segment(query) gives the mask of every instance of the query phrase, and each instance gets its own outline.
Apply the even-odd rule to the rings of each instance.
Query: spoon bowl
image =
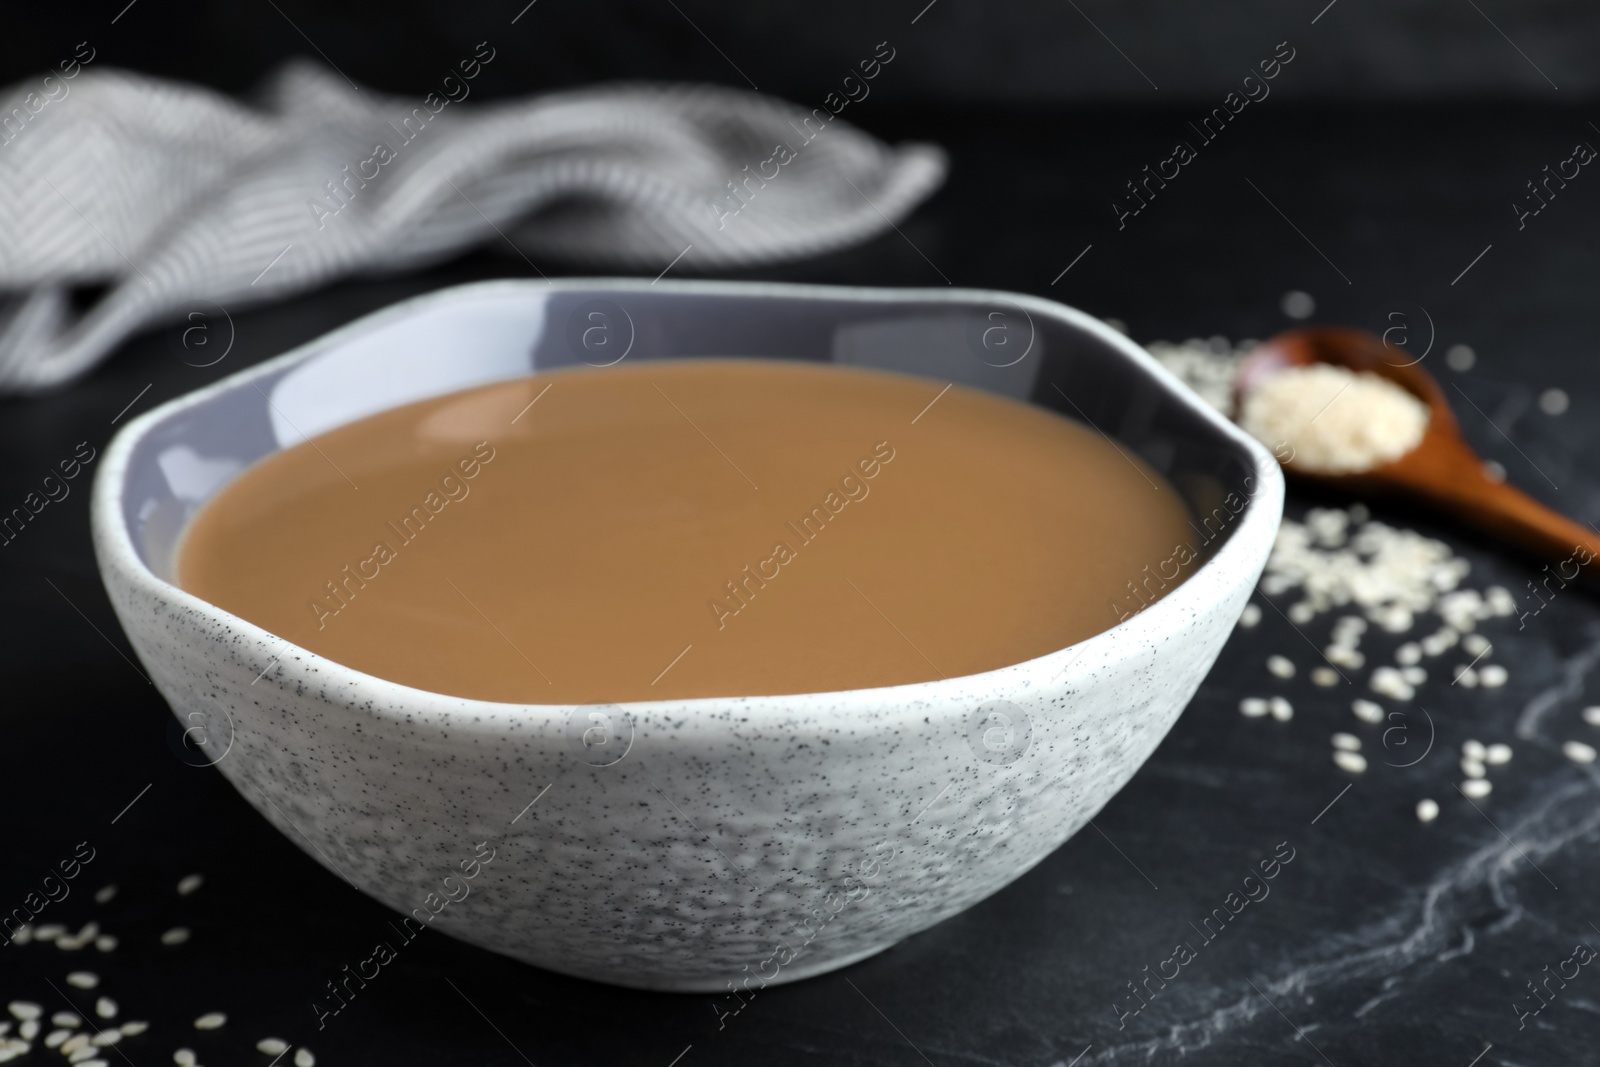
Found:
[[[1491,475],[1482,459],[1461,436],[1459,425],[1438,382],[1415,359],[1367,331],[1348,328],[1305,328],[1278,334],[1255,349],[1242,363],[1235,385],[1235,414],[1242,406],[1244,397],[1273,375],[1287,369],[1321,363],[1374,374],[1401,387],[1428,405],[1430,417],[1422,439],[1415,448],[1398,458],[1360,472],[1336,474],[1317,473],[1286,463],[1285,470],[1303,481],[1360,497],[1397,498],[1422,504],[1557,567],[1563,581],[1584,573],[1590,580],[1600,579],[1600,536]]]

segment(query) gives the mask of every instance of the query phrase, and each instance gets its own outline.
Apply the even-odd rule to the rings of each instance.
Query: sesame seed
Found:
[[[1460,787],[1463,794],[1471,799],[1480,799],[1488,796],[1492,790],[1491,783],[1485,778],[1472,778],[1463,782]]]
[[[190,930],[185,927],[175,927],[164,932],[161,936],[160,940],[163,945],[173,946],[185,943],[190,937]]]
[[[1419,666],[1405,666],[1400,672],[1404,681],[1411,686],[1421,685],[1427,678],[1427,673],[1425,669]]]
[[[1332,735],[1332,744],[1336,749],[1353,752],[1361,750],[1362,745],[1361,740],[1354,735],[1344,732],[1339,732]]]
[[[193,1067],[198,1062],[195,1053],[191,1050],[187,1048],[179,1048],[174,1052],[173,1057],[174,1063],[179,1067]]]
[[[1456,670],[1453,683],[1463,688],[1475,688],[1478,683],[1478,673],[1468,665],[1459,665]]]
[[[65,927],[58,924],[45,924],[38,927],[34,933],[35,939],[41,941],[52,941],[66,933]]]
[[[126,1037],[137,1036],[147,1031],[150,1028],[148,1022],[142,1021],[129,1021],[121,1025],[120,1030],[121,1034]]]
[[[1285,722],[1291,720],[1293,716],[1293,708],[1288,700],[1280,696],[1273,696],[1269,702],[1269,709],[1272,716],[1275,720]]]
[[[1356,717],[1365,722],[1373,724],[1381,723],[1384,719],[1384,713],[1381,705],[1367,699],[1355,699],[1352,704],[1352,710]]]
[[[1310,680],[1319,687],[1332,687],[1337,685],[1340,679],[1339,673],[1329,666],[1320,666],[1313,669],[1310,673]]]
[[[1486,654],[1492,647],[1490,642],[1480,634],[1470,633],[1462,638],[1462,647],[1469,655],[1478,656]]]
[[[91,1039],[91,1045],[97,1047],[108,1047],[118,1042],[121,1038],[120,1028],[112,1028],[100,1032]]]
[[[103,953],[108,953],[115,950],[119,942],[115,936],[107,934],[103,934],[95,939],[94,944],[97,949]]]
[[[189,895],[199,889],[203,883],[203,876],[197,873],[192,873],[181,879],[177,885],[177,892],[181,895]]]
[[[294,1058],[295,1067],[314,1067],[315,1062],[315,1058],[310,1050],[302,1047],[296,1051]]]
[[[8,1004],[8,1010],[16,1019],[25,1021],[38,1018],[42,1012],[41,1006],[33,1002],[19,1001],[13,1001]]]
[[[1247,717],[1260,717],[1268,714],[1269,704],[1266,699],[1257,697],[1247,697],[1240,701],[1239,709],[1241,713]]]
[[[60,1028],[73,1029],[81,1025],[82,1021],[80,1017],[72,1012],[63,1011],[52,1014],[51,1021],[53,1025]]]
[[[1513,752],[1510,746],[1503,743],[1495,743],[1487,746],[1485,753],[1485,760],[1488,764],[1495,765],[1505,764],[1511,760]]]
[[[211,1030],[221,1028],[226,1022],[226,1014],[219,1012],[209,1012],[195,1019],[193,1024],[196,1029],[203,1030]]]
[[[1367,767],[1367,760],[1356,752],[1341,750],[1334,750],[1333,757],[1335,764],[1341,769],[1353,774],[1363,773]]]
[[[1454,344],[1448,349],[1445,356],[1447,365],[1450,369],[1459,372],[1464,372],[1469,370],[1474,366],[1476,359],[1475,351],[1469,346],[1465,344]]]
[[[94,898],[97,903],[102,905],[110,902],[115,896],[117,892],[117,886],[114,884],[109,884],[96,891]]]
[[[69,1056],[81,1050],[89,1048],[90,1035],[79,1033],[64,1042],[60,1048],[61,1053]]]
[[[1477,779],[1485,777],[1485,764],[1469,757],[1463,757],[1460,763],[1461,770],[1468,778]]]
[[[1570,740],[1564,743],[1562,750],[1564,755],[1571,761],[1585,764],[1594,762],[1597,755],[1596,749],[1586,743],[1574,740]]]
[[[45,1047],[50,1048],[55,1048],[59,1046],[71,1036],[71,1030],[57,1029],[50,1032],[46,1037],[44,1041]]]
[[[1310,294],[1299,290],[1292,290],[1284,293],[1280,300],[1280,309],[1287,317],[1297,320],[1307,319],[1315,311],[1315,300]]]
[[[1291,679],[1295,673],[1295,666],[1288,658],[1281,655],[1273,655],[1268,658],[1266,663],[1268,671],[1275,676],[1282,679]]]
[[[41,1025],[38,1019],[30,1019],[22,1022],[19,1028],[19,1035],[22,1040],[31,1042],[37,1037],[41,1029]]]
[[[68,984],[81,989],[92,989],[98,986],[100,978],[94,972],[76,971],[68,974],[66,980]]]
[[[98,1058],[92,1058],[79,1061],[79,1067],[109,1067],[109,1061]]]
[[[1477,761],[1484,761],[1487,757],[1487,749],[1482,743],[1476,740],[1470,739],[1462,743],[1462,752],[1464,757]]]
[[[1249,603],[1244,608],[1238,621],[1238,625],[1247,629],[1255,627],[1259,622],[1262,616],[1261,608],[1257,604]]]
[[[1504,685],[1508,679],[1508,672],[1506,668],[1498,664],[1491,664],[1485,666],[1478,671],[1478,681],[1481,686],[1487,688],[1497,688]]]
[[[1540,395],[1539,402],[1540,409],[1545,413],[1553,416],[1562,414],[1569,409],[1570,399],[1567,393],[1559,388],[1551,388],[1546,390]]]
[[[115,1017],[118,1012],[118,1006],[115,1001],[107,997],[103,996],[97,999],[95,1007],[96,1014],[101,1018],[108,1019]]]
[[[1308,602],[1302,601],[1296,603],[1289,608],[1287,615],[1291,622],[1301,625],[1311,622],[1316,614],[1315,608]]]
[[[1373,671],[1368,684],[1373,691],[1397,700],[1410,700],[1414,695],[1414,689],[1411,684],[1407,683],[1400,671],[1392,667],[1382,666]]]
[[[1422,647],[1414,642],[1408,642],[1398,647],[1395,653],[1395,659],[1397,663],[1403,666],[1415,665],[1422,660]]]
[[[257,1050],[265,1055],[276,1056],[281,1054],[287,1050],[289,1046],[287,1042],[277,1037],[266,1037],[256,1043]]]

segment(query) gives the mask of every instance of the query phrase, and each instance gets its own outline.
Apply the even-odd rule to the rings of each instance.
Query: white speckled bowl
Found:
[[[477,284],[412,299],[140,417],[118,434],[101,463],[93,498],[94,541],[108,594],[141,661],[178,716],[195,759],[215,764],[270,821],[327,868],[399,911],[469,942],[563,973],[651,990],[714,991],[793,980],[863,959],[985,898],[1031,868],[1091,819],[1153,752],[1212,664],[1262,569],[1280,519],[1283,490],[1277,463],[1121,336],[1080,312],[1034,297],[960,290],[912,291],[718,283],[573,280]],[[175,539],[193,511],[244,465],[315,433],[403,403],[560,365],[720,355],[822,360],[899,370],[954,381],[1033,401],[1093,425],[1164,472],[1188,499],[1210,556],[1185,584],[1110,630],[1068,649],[989,673],[889,688],[792,696],[645,702],[596,709],[490,703],[418,691],[325,660],[180,590],[171,581]]]

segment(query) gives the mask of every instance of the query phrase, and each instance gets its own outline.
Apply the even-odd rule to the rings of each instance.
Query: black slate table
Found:
[[[61,859],[93,852],[67,896],[39,916],[75,929],[93,919],[119,940],[112,953],[35,943],[0,948],[0,1000],[32,999],[52,1011],[106,994],[152,1029],[112,1050],[111,1062],[165,1064],[185,1044],[206,1064],[269,1064],[252,1046],[268,1033],[314,1049],[321,1064],[588,1064],[696,1067],[724,1064],[1084,1065],[1113,1063],[1546,1065],[1594,1062],[1600,1031],[1600,965],[1585,966],[1518,1028],[1529,981],[1556,969],[1580,941],[1600,949],[1600,777],[1560,755],[1561,740],[1594,735],[1579,709],[1600,699],[1600,611],[1589,594],[1568,590],[1535,615],[1484,624],[1511,682],[1499,690],[1460,690],[1437,668],[1412,704],[1409,750],[1350,716],[1355,687],[1316,688],[1305,678],[1315,654],[1277,611],[1234,636],[1189,708],[1152,758],[1088,829],[997,896],[875,958],[835,974],[761,992],[740,1014],[720,1021],[712,997],[645,994],[559,977],[433,934],[423,935],[320,1032],[310,1003],[345,964],[365,957],[391,917],[270,828],[214,769],[186,765],[171,748],[171,715],[137,668],[102,591],[89,544],[85,479],[0,550],[0,796],[5,814],[0,909],[20,904]],[[1584,172],[1520,230],[1512,202],[1579,140],[1600,140],[1584,110],[1487,104],[1318,109],[1276,100],[1248,111],[1121,228],[1112,201],[1186,133],[1187,110],[1019,114],[882,111],[857,117],[880,134],[943,142],[954,157],[950,184],[909,222],[864,247],[793,266],[726,276],[883,285],[982,286],[1044,294],[1126,323],[1135,338],[1262,337],[1293,324],[1278,309],[1286,289],[1313,293],[1319,321],[1386,328],[1397,312],[1435,342],[1426,364],[1445,381],[1470,441],[1526,490],[1581,520],[1600,520],[1600,395],[1591,368],[1600,273],[1600,178]],[[493,247],[411,277],[351,281],[277,306],[233,311],[233,349],[214,367],[174,328],[138,338],[86,380],[47,397],[0,402],[0,504],[9,509],[81,442],[102,450],[117,422],[407,295],[468,279],[531,273],[522,258]],[[1295,854],[1271,887],[1135,1016],[1117,1010],[1138,980],[1283,841]],[[1471,586],[1505,585],[1521,597],[1538,568],[1423,517],[1379,506],[1374,515],[1446,540],[1472,562]],[[1468,736],[1515,746],[1480,812],[1456,793],[1458,746]],[[1372,768],[1353,780],[1328,759],[1335,729],[1362,733]],[[1293,722],[1242,719],[1239,698],[1279,691],[1295,702]],[[1295,681],[1277,684],[1263,666],[1278,651],[1303,665]],[[1447,370],[1440,353],[1459,342],[1479,353],[1471,371]],[[1550,386],[1570,394],[1570,410],[1549,416],[1534,401]],[[1419,825],[1412,807],[1424,795],[1443,805],[1437,822]],[[225,1028],[200,1034],[190,1021],[207,1010],[227,1013]],[[65,983],[78,968],[102,975],[94,994]],[[193,930],[186,944],[162,946],[160,933],[179,924]],[[189,872],[204,873],[204,887],[184,897],[174,887]],[[1368,637],[1367,654],[1385,656],[1398,639]],[[1330,615],[1306,627],[1311,642],[1327,641]],[[1292,492],[1291,517],[1320,502]],[[92,891],[113,882],[120,892],[101,906]]]

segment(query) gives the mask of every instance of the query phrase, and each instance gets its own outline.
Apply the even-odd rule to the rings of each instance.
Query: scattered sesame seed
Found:
[[[1257,697],[1247,697],[1240,701],[1239,709],[1241,713],[1247,717],[1260,717],[1268,714],[1269,704],[1266,699]]]
[[[1546,390],[1540,395],[1539,402],[1540,409],[1545,413],[1553,416],[1562,414],[1569,409],[1570,399],[1567,393],[1559,388],[1551,388]]]
[[[92,1058],[83,1060],[79,1062],[79,1067],[109,1067],[109,1061],[98,1058]]]
[[[86,971],[76,971],[68,974],[66,980],[68,984],[81,989],[95,989],[99,983],[99,977],[95,973]]]
[[[115,936],[107,934],[103,934],[96,938],[94,942],[95,947],[100,951],[104,953],[108,953],[115,950],[119,942]]]
[[[1463,782],[1460,787],[1463,794],[1470,799],[1480,799],[1488,796],[1492,790],[1492,784],[1485,778],[1472,778]]]
[[[1414,642],[1408,642],[1398,647],[1395,653],[1395,661],[1402,666],[1410,666],[1419,663],[1422,658],[1422,647]]]
[[[54,1026],[61,1028],[74,1029],[81,1025],[82,1021],[78,1015],[72,1012],[63,1011],[52,1014],[51,1021]]]
[[[60,1049],[61,1053],[69,1056],[79,1051],[89,1048],[90,1034],[79,1033],[64,1042]]]
[[[24,1041],[31,1041],[37,1038],[41,1028],[41,1025],[38,1019],[30,1019],[22,1022],[19,1028],[19,1037]]]
[[[189,895],[199,889],[203,883],[203,876],[197,873],[192,873],[182,878],[177,885],[177,892],[181,895]]]
[[[190,937],[190,930],[185,927],[175,927],[164,932],[161,936],[160,940],[163,945],[173,946],[185,943]]]
[[[1564,755],[1571,761],[1585,764],[1594,762],[1597,755],[1596,749],[1592,746],[1580,741],[1570,740],[1564,743],[1562,750]]]
[[[97,903],[102,905],[110,902],[116,895],[118,888],[115,884],[108,884],[100,889],[94,894],[94,898]]]
[[[34,933],[35,939],[41,941],[51,941],[66,933],[65,927],[58,924],[45,924],[38,927]]]
[[[1261,608],[1257,604],[1249,603],[1244,608],[1238,621],[1239,626],[1248,629],[1255,627],[1259,622],[1262,616]]]
[[[91,1039],[90,1044],[96,1047],[108,1047],[118,1042],[122,1038],[120,1028],[110,1028],[100,1032]]]
[[[1293,708],[1288,700],[1280,696],[1273,696],[1269,702],[1269,709],[1272,716],[1276,721],[1287,722],[1293,718]]]
[[[196,1029],[203,1030],[211,1030],[221,1028],[226,1022],[226,1014],[219,1012],[211,1012],[198,1017],[193,1024]]]
[[[1367,764],[1366,759],[1356,752],[1341,750],[1334,750],[1333,757],[1335,764],[1341,769],[1353,774],[1359,774],[1365,771]]]
[[[1504,465],[1494,460],[1486,460],[1483,465],[1485,475],[1493,481],[1498,482],[1504,482],[1508,473]]]
[[[1494,743],[1487,746],[1485,753],[1485,760],[1488,764],[1495,765],[1505,764],[1511,760],[1513,753],[1511,747],[1503,743]]]
[[[191,1050],[187,1048],[179,1048],[174,1052],[173,1057],[174,1063],[180,1067],[193,1067],[198,1062],[195,1053]]]
[[[1481,686],[1487,688],[1497,688],[1505,684],[1509,676],[1506,668],[1498,664],[1488,664],[1478,671],[1478,681]]]
[[[1593,726],[1600,726],[1600,706],[1590,706],[1583,709],[1582,716],[1586,723]]]
[[[1358,719],[1371,724],[1377,724],[1384,721],[1384,713],[1381,705],[1367,699],[1355,699],[1352,704],[1352,710]]]
[[[1479,633],[1469,633],[1462,638],[1462,647],[1467,653],[1476,656],[1480,656],[1489,652],[1493,645]]]
[[[257,1050],[265,1055],[276,1056],[286,1051],[289,1047],[288,1042],[276,1037],[266,1037],[256,1043]]]
[[[314,1067],[315,1062],[315,1058],[310,1050],[302,1047],[296,1051],[293,1062],[296,1067]]]
[[[1475,350],[1466,344],[1454,344],[1448,349],[1445,356],[1447,365],[1450,369],[1459,372],[1464,372],[1469,370],[1474,366],[1476,358]]]
[[[1344,732],[1339,732],[1332,735],[1332,743],[1335,749],[1354,752],[1360,750],[1362,746],[1361,740],[1354,735]]]
[[[1478,683],[1478,674],[1472,667],[1460,664],[1456,669],[1453,684],[1458,685],[1463,688],[1475,688]]]
[[[1473,738],[1463,742],[1461,749],[1464,757],[1477,761],[1484,761],[1487,756],[1487,748],[1481,743]]]
[[[130,1021],[120,1025],[120,1031],[123,1036],[128,1037],[137,1036],[147,1031],[150,1028],[148,1022],[142,1021]]]
[[[1460,763],[1461,771],[1469,778],[1477,779],[1485,777],[1486,772],[1484,763],[1469,757],[1463,757]]]
[[[1297,320],[1304,320],[1314,313],[1315,307],[1315,300],[1310,294],[1299,290],[1291,290],[1283,294],[1280,300],[1280,308],[1285,316]]]
[[[1295,673],[1295,665],[1286,657],[1276,654],[1268,657],[1266,664],[1268,671],[1275,676],[1282,679],[1291,679]]]
[[[19,1001],[13,1001],[8,1004],[8,1010],[16,1019],[25,1021],[38,1018],[42,1012],[41,1006],[33,1002]]]
[[[1392,667],[1382,666],[1373,671],[1368,684],[1373,691],[1397,700],[1410,700],[1414,695],[1414,688],[1406,681],[1400,671]]]
[[[118,1006],[115,1001],[107,997],[103,996],[97,999],[95,1007],[96,1014],[101,1018],[108,1019],[115,1017],[118,1012]]]
[[[1408,666],[1401,669],[1401,676],[1408,685],[1415,686],[1422,684],[1427,678],[1427,673],[1425,669],[1419,666]]]
[[[25,944],[31,941],[34,936],[34,929],[30,923],[24,923],[11,934],[9,941],[14,944]],[[0,1031],[0,1036],[3,1036],[4,1031]]]
[[[1310,673],[1310,680],[1319,687],[1333,687],[1339,683],[1340,677],[1337,671],[1328,666],[1320,666],[1313,669]]]
[[[59,1046],[71,1036],[71,1030],[57,1029],[50,1032],[46,1037],[44,1041],[45,1047],[50,1048],[55,1048]]]
[[[1308,602],[1302,601],[1292,604],[1287,613],[1290,622],[1301,625],[1311,622],[1316,614],[1315,608]]]

